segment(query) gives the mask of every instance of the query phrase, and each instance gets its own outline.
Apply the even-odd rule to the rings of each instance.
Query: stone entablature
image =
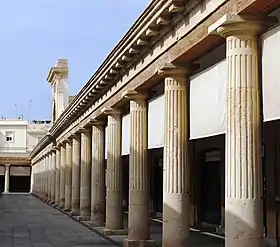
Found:
[[[263,4],[265,9],[269,5],[268,3],[262,4],[258,0],[252,1],[243,1],[237,6],[233,0],[222,0],[206,3],[199,1],[176,1],[172,0],[163,4],[162,1],[152,1],[148,7],[126,35],[108,57],[92,77],[81,90],[72,102],[61,115],[50,130],[50,135],[44,137],[31,154],[33,158],[46,145],[53,141],[60,142],[76,131],[82,126],[86,125],[90,118],[96,118],[102,115],[101,109],[105,106],[109,107],[119,103],[122,99],[120,95],[127,90],[133,90],[149,82],[151,84],[163,79],[157,75],[157,71],[167,62],[174,62],[197,58],[215,45],[222,42],[219,37],[210,37],[207,28],[214,23],[221,17],[231,9],[233,13],[239,13],[251,4],[256,6]],[[151,58],[147,55],[143,57],[133,53],[126,53],[126,60],[123,54],[112,56],[122,51],[128,51],[134,43],[124,46],[125,42],[132,38],[137,37],[137,32],[143,41],[146,39],[142,37],[150,37],[145,45],[136,44],[141,55],[149,48],[157,55]],[[157,27],[166,25],[166,22],[156,20],[162,16],[166,17],[165,13],[170,18],[165,21],[169,22],[168,29],[162,28],[160,32]],[[132,64],[136,64],[141,60],[146,65],[136,69],[131,69]],[[157,44],[164,44],[162,49],[155,50]],[[158,33],[152,36],[147,34],[152,30]],[[161,43],[156,39],[150,39],[154,36],[160,37]],[[174,38],[169,40],[167,46],[165,43],[170,36]],[[124,67],[114,66],[123,62]],[[170,32],[176,30],[176,35]],[[164,29],[164,36],[160,33]],[[179,11],[174,12],[173,7]],[[200,49],[196,49],[199,43]],[[52,137],[51,141],[48,137]]]
[[[156,0],[150,3],[148,7],[132,27],[124,38],[118,44],[98,70],[86,84],[56,122],[50,132],[50,134],[60,140],[59,135],[64,136],[63,130],[67,127],[66,133],[74,127],[78,125],[116,93],[133,79],[152,62],[169,49],[195,27],[203,19],[215,11],[225,0],[218,0],[215,4],[211,4],[207,10],[202,12],[203,5],[198,4],[200,1],[195,0],[191,1],[177,0],[170,0],[165,2]],[[149,70],[149,76],[142,83],[156,75],[156,70]],[[152,56],[147,52],[156,48],[152,46],[157,46],[156,52]],[[131,69],[131,65],[139,63],[136,70]],[[44,138],[41,143],[48,143],[47,138]],[[173,35],[172,30],[176,30],[176,35]],[[143,60],[139,64],[140,58]],[[100,111],[95,115],[100,115]],[[173,62],[166,60],[164,62]],[[73,123],[69,126],[69,122]]]

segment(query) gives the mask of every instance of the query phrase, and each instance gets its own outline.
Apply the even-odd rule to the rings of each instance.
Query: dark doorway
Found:
[[[202,222],[208,223],[214,225],[220,225],[221,221],[221,163],[219,155],[219,152],[215,151],[211,152],[205,154],[204,163],[202,167],[202,184],[201,203],[202,201],[201,210]]]
[[[4,192],[5,180],[5,175],[0,175],[0,188],[2,191],[3,192]]]
[[[30,176],[10,176],[10,192],[30,192]]]
[[[155,183],[155,194],[154,192],[155,198],[155,207],[156,213],[162,213],[163,209],[163,161],[162,157],[158,157],[156,160],[155,167],[155,177],[154,175]]]

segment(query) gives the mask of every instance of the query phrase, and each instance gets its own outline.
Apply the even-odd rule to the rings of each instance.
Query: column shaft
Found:
[[[261,156],[260,152],[261,148],[261,132],[260,95],[258,77],[258,52],[257,35],[251,34],[248,30],[247,33],[234,35],[227,37],[228,84],[228,107],[227,122],[226,143],[225,196],[225,223],[226,247],[240,246],[245,247],[253,246],[258,247],[263,245],[262,241],[263,231],[262,191],[263,191],[262,177]]]
[[[79,215],[80,207],[80,178],[81,174],[80,172],[81,152],[81,138],[80,134],[77,134],[73,136],[72,152],[72,213],[76,215]]]
[[[51,168],[52,164],[51,153],[48,153],[47,160],[48,158],[48,165],[47,180],[47,198],[49,202],[51,199]]]
[[[55,191],[56,175],[56,169],[55,171],[56,163],[56,154],[55,150],[53,150],[51,156],[52,161],[51,168],[51,202],[54,203],[55,201]]]
[[[80,195],[80,216],[87,220],[90,218],[91,198],[90,200],[91,194],[91,134],[89,129],[85,129],[81,134],[81,166]]]
[[[44,177],[45,182],[44,187],[44,196],[45,194],[44,199],[47,200],[48,198],[48,193],[47,195],[48,191],[48,161],[47,154],[44,159],[45,163],[45,169],[44,174],[45,172]]]
[[[72,203],[72,140],[68,140],[66,143],[66,161],[65,180],[65,210],[67,211],[71,211],[72,207],[71,205]]]
[[[35,175],[36,170],[35,166],[37,166],[37,163],[36,165],[32,164],[34,165],[30,166],[31,170],[31,174],[30,187],[30,193],[33,194],[34,194],[36,189],[35,183],[35,179],[36,173]]]
[[[187,71],[175,67],[169,69],[163,70],[163,75],[165,72],[165,103],[164,142],[164,157],[163,180],[163,247],[171,247],[188,246],[190,213],[189,196],[189,176],[188,151],[188,84],[186,78]]]
[[[110,114],[108,117],[108,137],[107,160],[107,169],[106,178],[107,190],[106,213],[106,229],[112,230],[121,229],[123,228],[123,224],[122,193],[122,179],[121,154],[121,117],[119,112]]]
[[[63,144],[61,145],[60,160],[60,207],[63,208],[64,208],[65,204],[65,173],[66,155],[66,151],[65,144]]]
[[[60,151],[60,147],[57,147],[56,154],[56,164],[55,168],[56,170],[55,187],[55,204],[58,205],[59,205],[60,201],[60,168],[61,158]]]
[[[10,165],[5,165],[5,182],[4,193],[9,193],[10,177]]]
[[[91,177],[92,181],[91,202],[91,221],[96,225],[102,225],[105,221],[105,162],[104,164],[105,158],[105,131],[103,123],[95,123],[92,127],[92,172]]]

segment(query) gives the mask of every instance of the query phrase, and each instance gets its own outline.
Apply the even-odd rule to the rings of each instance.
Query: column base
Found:
[[[71,211],[68,213],[72,216],[78,216],[78,214],[72,211]]]
[[[92,227],[105,227],[105,222],[89,222],[89,225]]]
[[[156,246],[154,240],[130,240],[126,238],[125,240],[124,238],[123,245],[125,247],[152,247]]]
[[[107,236],[114,235],[126,235],[128,234],[128,230],[126,229],[108,229],[104,228],[106,229],[102,229],[103,234]]]
[[[66,212],[69,213],[71,212],[71,209],[67,208],[69,209],[65,208],[62,210]]]
[[[77,220],[80,221],[89,221],[90,220],[90,216],[77,216]]]
[[[64,209],[64,205],[59,205],[58,208],[62,210]]]

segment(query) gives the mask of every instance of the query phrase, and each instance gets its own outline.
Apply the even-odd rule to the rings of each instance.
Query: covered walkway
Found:
[[[75,247],[88,247],[92,246],[99,247],[112,246],[112,244],[94,233],[60,212],[30,195],[28,194],[9,195],[5,195],[0,198],[0,247]]]

